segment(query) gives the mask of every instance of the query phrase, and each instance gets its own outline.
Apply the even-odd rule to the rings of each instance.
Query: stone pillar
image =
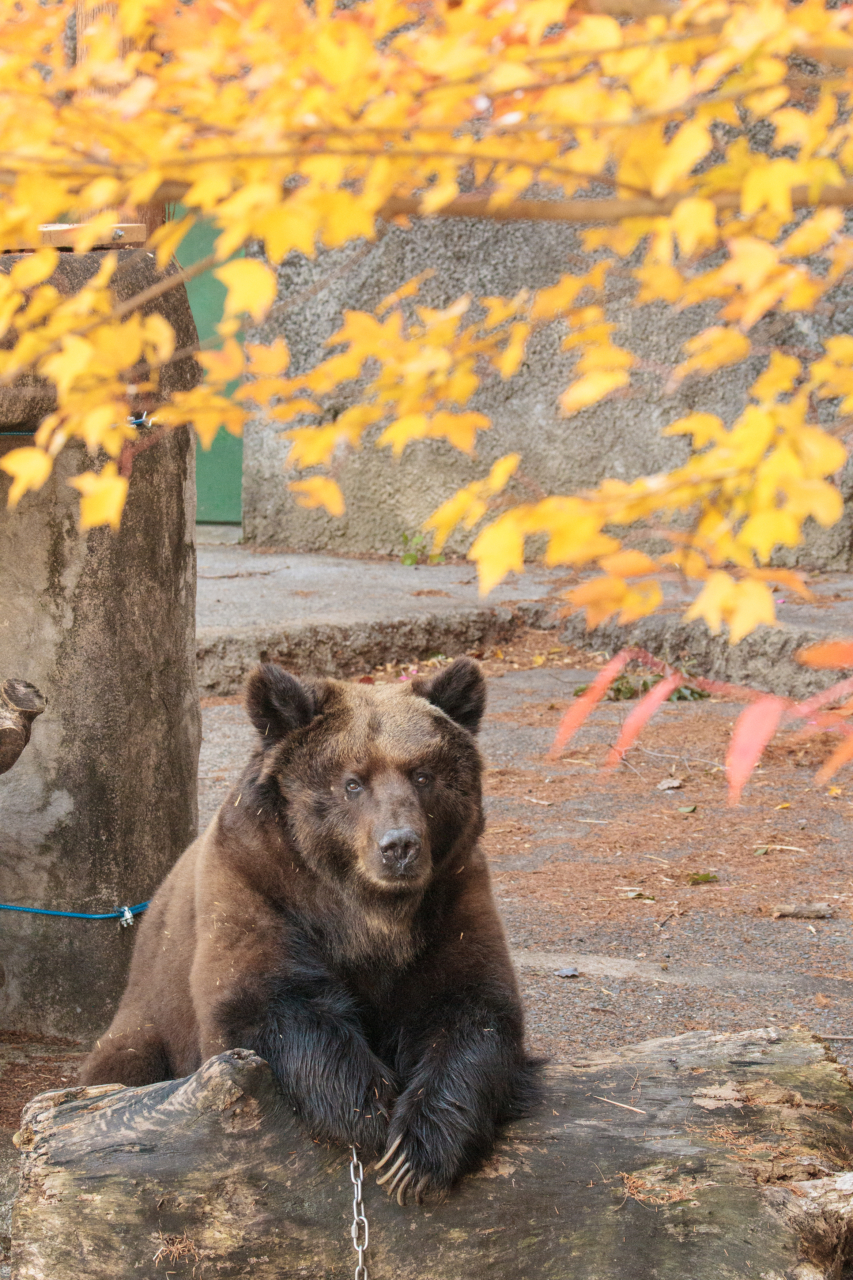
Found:
[[[99,528],[82,534],[77,527],[77,494],[66,480],[91,464],[82,445],[67,447],[42,491],[24,496],[16,510],[6,509],[9,479],[0,471],[0,672],[33,682],[48,703],[16,768],[0,777],[0,903],[94,913],[146,900],[196,831],[196,775],[200,728],[195,671],[194,451],[189,430],[179,428],[135,457],[121,531]],[[116,921],[94,922],[0,911],[0,1026],[87,1038],[108,1023],[122,988],[133,942],[133,929],[122,929]],[[51,406],[33,384],[0,400],[0,432],[31,428]],[[124,250],[116,287],[122,296],[134,294],[157,278],[151,255]],[[195,330],[183,287],[154,303],[175,327],[179,349],[195,341]],[[63,291],[74,291],[98,268],[101,253],[63,256],[52,282]],[[199,369],[191,358],[173,365],[163,379],[168,390],[195,385]],[[0,434],[0,453],[27,443],[26,437]],[[5,255],[0,270],[8,269],[16,258]]]

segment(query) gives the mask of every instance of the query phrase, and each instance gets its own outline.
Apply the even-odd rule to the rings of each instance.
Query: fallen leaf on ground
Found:
[[[677,778],[666,778],[657,784],[657,789],[661,791],[666,791],[678,789],[682,788],[682,780]]]
[[[688,877],[688,883],[691,885],[696,885],[708,883],[717,882],[719,877],[716,874],[708,872],[702,873],[691,873]]]
[[[818,919],[832,918],[832,912],[828,903],[807,903],[800,905],[787,904],[776,906],[773,910],[773,918]]]
[[[830,1007],[833,1002],[822,993],[817,993],[815,997],[815,1004],[819,1007],[823,1008]]]
[[[565,967],[567,968],[562,968],[555,971],[555,975],[562,978],[576,978],[580,976],[579,970],[574,967]]]

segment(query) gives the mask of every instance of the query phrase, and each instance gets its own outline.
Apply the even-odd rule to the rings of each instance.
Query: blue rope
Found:
[[[118,919],[127,920],[128,916],[132,917],[144,911],[148,906],[150,902],[144,902],[131,907],[125,907],[120,910],[107,913],[94,914],[17,906],[9,904],[0,904],[0,910],[6,910],[40,915],[93,920]]]

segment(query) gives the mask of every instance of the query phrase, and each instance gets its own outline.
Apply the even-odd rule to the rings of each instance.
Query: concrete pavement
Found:
[[[479,595],[475,567],[466,563],[407,566],[397,561],[294,554],[239,545],[203,544],[198,547],[197,648],[199,683],[202,696],[238,693],[247,672],[257,661],[274,660],[305,674],[348,675],[389,662],[418,661],[440,652],[448,656],[505,642],[519,627],[557,628],[562,640],[586,649],[612,651],[632,643],[695,673],[758,686],[779,694],[801,697],[831,684],[835,675],[806,670],[795,661],[795,652],[805,644],[831,637],[853,637],[853,574],[822,575],[812,580],[815,601],[805,604],[787,589],[777,594],[779,627],[762,627],[735,647],[723,635],[712,637],[704,623],[684,624],[681,620],[688,597],[676,582],[665,585],[665,606],[650,617],[624,627],[612,621],[588,633],[582,614],[561,620],[562,594],[572,579],[565,569],[549,570],[532,564],[523,575],[513,574],[485,598]]]

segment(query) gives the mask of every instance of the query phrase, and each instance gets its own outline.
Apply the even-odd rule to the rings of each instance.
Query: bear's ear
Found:
[[[294,677],[277,665],[267,663],[256,668],[249,676],[246,684],[245,701],[246,709],[253,724],[265,743],[272,744],[297,729],[310,723],[315,714],[314,700],[310,692]]]
[[[430,681],[416,680],[412,683],[415,692],[439,708],[453,720],[473,734],[477,733],[485,709],[486,695],[485,681],[479,664],[471,658],[459,657]]]

